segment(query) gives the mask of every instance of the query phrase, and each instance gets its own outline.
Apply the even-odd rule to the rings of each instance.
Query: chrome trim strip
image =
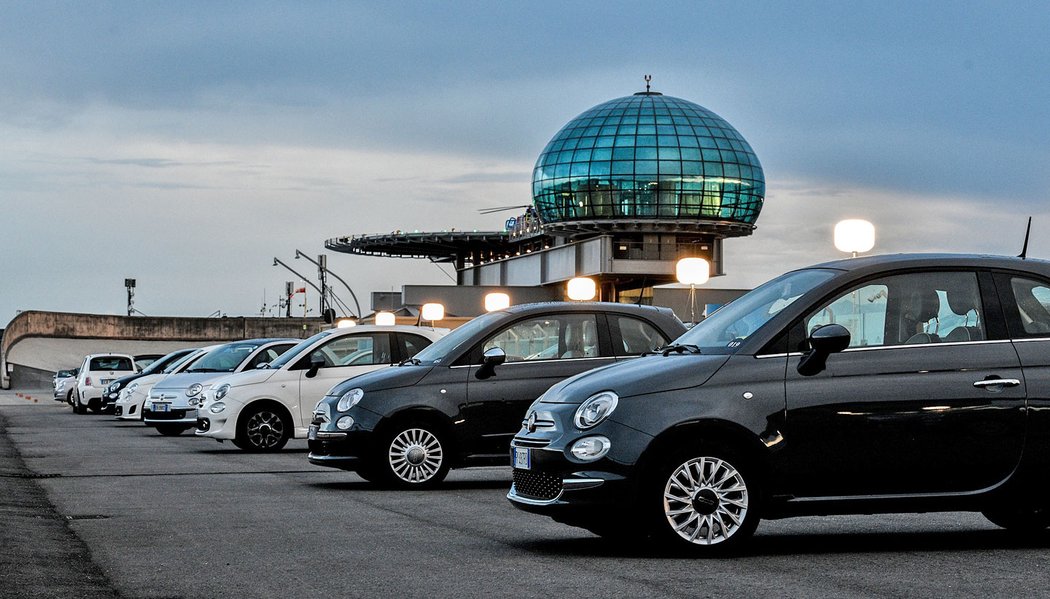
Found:
[[[1011,343],[1010,339],[1003,339],[999,340],[964,341],[954,342],[943,342],[916,344],[902,344],[875,346],[851,347],[844,350],[840,353],[849,353],[867,351],[894,349],[903,349],[973,345],[996,344]],[[783,353],[759,355],[754,356],[758,359],[803,356],[804,352],[790,352],[788,353]],[[1046,339],[1036,339],[1014,340],[1017,341],[1050,341],[1050,337]]]
[[[1015,343],[1021,343],[1042,342],[1050,342],[1050,338],[1044,338],[1021,338],[1012,340]]]
[[[610,356],[600,356],[598,357],[560,358],[554,359],[530,360],[518,360],[505,362],[497,367],[500,368],[516,365],[550,363],[561,363],[571,361],[583,361],[606,360],[612,362],[617,358]],[[464,365],[450,366],[449,369],[457,369],[475,367],[479,367],[481,364],[473,364],[469,365]]]
[[[345,432],[339,432],[317,431],[315,435],[317,439],[332,439],[345,438],[348,434]]]
[[[562,485],[563,487],[563,491],[571,491],[597,487],[602,485],[605,481],[603,479],[585,478],[576,478],[574,479],[563,479]]]
[[[559,503],[560,498],[564,492],[564,488],[555,498],[548,500],[539,500],[526,498],[517,494],[515,485],[513,483],[507,497],[509,500],[529,505],[540,506],[545,506]]]

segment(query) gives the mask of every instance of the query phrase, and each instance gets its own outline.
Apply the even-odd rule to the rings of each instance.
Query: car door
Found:
[[[479,344],[471,354],[473,358],[467,381],[467,403],[462,412],[477,444],[476,453],[503,453],[508,450],[510,440],[519,428],[529,405],[552,385],[570,376],[613,362],[614,358],[599,337],[608,333],[598,328],[605,327],[605,318],[593,313],[555,313],[527,317],[502,328]],[[482,381],[476,377],[483,351],[499,346],[506,354],[506,361],[495,369],[495,375]]]
[[[294,367],[299,372],[299,387],[298,410],[302,423],[307,423],[311,420],[314,407],[334,385],[346,379],[390,365],[393,359],[390,333],[384,332],[364,333],[343,335],[328,339],[303,357]],[[324,365],[319,368],[313,376],[309,376],[311,360],[316,356],[320,356],[324,361]]]
[[[829,356],[825,369],[814,376],[802,376],[797,371],[800,355],[791,356],[786,377],[786,446],[789,469],[786,484],[795,497],[861,496],[930,493],[963,493],[989,488],[1008,478],[1019,462],[1024,441],[1026,392],[1018,357],[1006,336],[989,276],[970,271],[940,271],[886,275],[855,285],[818,306],[803,318],[804,332],[829,323],[841,324],[851,332],[850,348]]]

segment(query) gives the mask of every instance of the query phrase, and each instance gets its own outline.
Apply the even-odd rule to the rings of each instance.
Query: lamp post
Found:
[[[510,298],[508,294],[501,292],[492,292],[484,295],[484,306],[486,311],[490,312],[504,309],[510,306]]]
[[[596,296],[597,290],[596,285],[594,280],[586,277],[576,277],[568,281],[567,286],[567,294],[570,299],[576,301],[587,301],[592,300]]]
[[[393,326],[396,322],[396,316],[391,312],[385,311],[381,311],[374,314],[374,321],[375,325],[382,326]]]
[[[847,219],[836,223],[834,230],[834,245],[839,251],[850,253],[852,257],[857,257],[858,253],[868,252],[873,248],[875,241],[875,230],[873,224],[868,221],[860,219]]]
[[[679,282],[690,286],[689,300],[690,306],[690,319],[692,323],[696,324],[695,313],[695,286],[703,284],[709,280],[710,274],[710,265],[708,261],[702,258],[691,257],[680,259],[676,265],[676,276]]]

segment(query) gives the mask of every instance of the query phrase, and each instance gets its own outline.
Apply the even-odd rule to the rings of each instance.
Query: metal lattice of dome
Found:
[[[637,227],[661,221],[678,230],[685,228],[728,236],[750,234],[761,210],[765,192],[764,176],[759,160],[747,141],[724,119],[704,107],[682,99],[647,91],[601,103],[568,122],[549,142],[536,162],[533,179],[534,207],[549,232],[608,228],[628,224]]]

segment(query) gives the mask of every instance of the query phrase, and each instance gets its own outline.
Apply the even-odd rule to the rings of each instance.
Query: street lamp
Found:
[[[444,306],[440,303],[426,303],[421,306],[420,315],[420,321],[430,321],[432,326],[433,326],[434,321],[442,320],[444,317]]]
[[[860,219],[847,219],[836,223],[834,230],[834,245],[839,251],[851,253],[851,257],[855,257],[860,253],[869,251],[873,248],[875,241],[875,230],[873,224],[868,221]]]
[[[676,276],[679,282],[690,286],[689,300],[690,306],[690,321],[695,324],[695,286],[706,283],[710,277],[710,267],[709,263],[706,259],[694,257],[680,259],[676,265]]]
[[[492,292],[484,295],[484,304],[485,310],[489,312],[505,309],[510,306],[510,298],[508,294],[500,292]]]
[[[395,316],[392,312],[382,311],[376,313],[374,321],[376,325],[383,326],[393,326],[396,322]]]
[[[567,294],[570,299],[576,301],[588,301],[595,298],[597,291],[595,280],[585,277],[576,277],[568,281],[567,286]]]
[[[357,326],[357,322],[351,318],[343,318],[338,320],[336,324],[337,328],[349,328]]]

